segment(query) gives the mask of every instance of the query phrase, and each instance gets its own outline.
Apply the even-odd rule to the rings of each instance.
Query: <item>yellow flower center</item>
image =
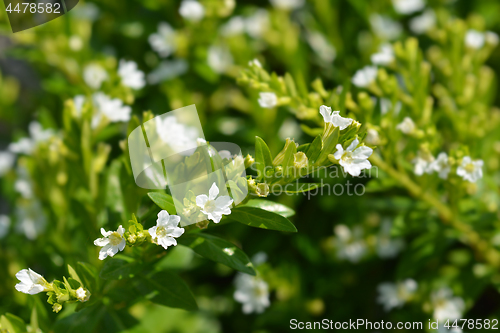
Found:
[[[352,159],[352,152],[346,151],[347,152],[343,152],[345,153],[343,154],[341,159],[345,162],[346,162]]]
[[[215,200],[208,200],[204,206],[204,210],[208,212],[212,211],[214,210],[216,206],[215,205]]]
[[[166,236],[167,234],[167,229],[165,227],[161,226],[157,228],[156,233],[156,234],[158,238],[162,238]]]
[[[472,163],[468,163],[465,167],[465,169],[468,173],[472,173],[474,170],[474,165]]]
[[[122,237],[119,233],[115,231],[109,237],[109,241],[112,246],[116,246],[121,243],[122,239]]]

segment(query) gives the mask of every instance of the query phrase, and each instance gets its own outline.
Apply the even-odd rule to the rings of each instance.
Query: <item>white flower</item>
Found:
[[[447,154],[445,152],[441,152],[438,156],[436,160],[431,163],[430,168],[434,171],[438,172],[440,178],[445,179],[447,179],[448,175],[451,170],[451,168]]]
[[[401,35],[402,31],[402,26],[397,22],[386,16],[382,16],[377,14],[372,14],[369,19],[373,30],[376,35],[380,38],[384,40],[392,40],[397,39]]]
[[[11,223],[11,222],[10,218],[6,215],[0,215],[0,239],[4,238],[7,234],[8,234]]]
[[[428,9],[420,15],[415,17],[414,18],[410,20],[409,25],[410,30],[414,33],[418,35],[423,34],[436,25],[436,16],[433,10],[429,9]]]
[[[366,254],[367,248],[365,241],[362,237],[363,231],[360,226],[355,227],[352,232],[347,226],[341,224],[334,227],[335,236],[335,244],[337,256],[340,259],[344,259],[349,261],[355,263],[359,262],[361,258]]]
[[[254,59],[250,61],[249,60],[248,66],[253,67],[251,66],[255,66],[261,68],[262,68],[262,65],[259,60],[255,58],[256,59]]]
[[[338,160],[340,165],[344,168],[345,171],[353,176],[359,176],[362,169],[371,169],[371,164],[368,160],[374,150],[370,148],[365,146],[358,147],[359,141],[357,137],[348,147],[345,151],[340,143],[336,145],[337,150],[334,154],[334,158]]]
[[[462,298],[458,297],[453,297],[453,292],[449,288],[445,287],[434,292],[431,296],[431,300],[434,310],[433,315],[434,319],[441,321],[460,319],[465,309],[465,303]]]
[[[18,166],[16,173],[17,178],[14,184],[14,188],[16,192],[20,194],[24,198],[29,199],[33,197],[33,190],[32,181],[26,168],[22,166]]]
[[[198,1],[192,0],[183,0],[179,9],[179,14],[184,18],[187,20],[191,21],[196,22],[200,21],[204,16],[205,14],[205,10],[202,4],[201,5]]]
[[[418,11],[422,10],[425,6],[425,2],[422,0],[392,0],[393,6],[397,13],[405,15],[411,14]]]
[[[492,45],[494,46],[498,45],[499,41],[499,37],[496,33],[491,31],[487,31],[485,34],[485,39],[487,43]]]
[[[309,44],[322,61],[329,63],[335,59],[336,55],[336,50],[326,38],[323,34],[315,31],[307,34],[307,40]]]
[[[99,260],[103,260],[109,256],[113,257],[116,254],[124,249],[126,245],[126,241],[124,237],[125,229],[120,225],[116,231],[105,231],[104,228],[101,228],[101,234],[105,237],[99,238],[94,241],[94,245],[102,247],[99,253]]]
[[[27,269],[23,269],[16,274],[16,278],[21,282],[17,284],[16,283],[15,287],[17,291],[32,295],[49,290],[49,285],[47,281],[39,274],[29,268]]]
[[[178,121],[176,117],[172,115],[169,115],[165,117],[156,117],[156,131],[163,142],[169,145],[169,147],[179,154],[190,154],[192,149],[198,147],[199,134],[196,128],[188,126]]]
[[[379,47],[379,52],[371,55],[370,59],[373,64],[378,65],[386,66],[390,64],[394,61],[394,52],[392,46],[389,44],[384,44]]]
[[[243,304],[242,312],[246,314],[254,313],[262,313],[266,308],[270,306],[269,293],[267,283],[263,280],[261,278],[242,273],[238,273],[235,280],[236,289],[233,296],[236,301]]]
[[[353,119],[349,118],[344,118],[339,115],[340,111],[332,111],[331,107],[328,107],[324,105],[323,105],[321,106],[320,107],[320,113],[323,117],[325,123],[332,123],[335,127],[339,127],[339,130],[343,130],[349,126],[353,121]]]
[[[278,100],[276,94],[272,92],[260,92],[259,95],[260,98],[258,100],[259,105],[263,108],[272,108],[276,106],[278,102]]]
[[[477,160],[473,161],[469,156],[465,156],[462,160],[461,165],[457,169],[457,175],[470,182],[475,182],[483,176],[482,168],[483,164],[483,160]]]
[[[83,47],[83,43],[82,39],[78,36],[77,35],[73,35],[69,38],[68,43],[68,44],[71,50],[76,52],[80,51]]]
[[[367,135],[365,141],[370,145],[375,146],[380,144],[380,139],[378,131],[374,129],[368,129],[367,131]]]
[[[240,16],[234,16],[226,23],[221,27],[221,34],[228,37],[238,35],[244,33],[245,29],[245,20]]]
[[[84,69],[83,74],[83,78],[85,82],[90,88],[95,89],[99,89],[101,86],[102,82],[103,82],[108,79],[108,75],[105,69],[101,66],[97,64],[88,64]]]
[[[179,237],[186,231],[182,228],[178,227],[181,219],[180,216],[174,215],[170,215],[167,211],[163,210],[158,213],[157,225],[147,229],[152,238],[155,243],[162,246],[165,250],[170,246],[176,246],[177,244],[175,238]]]
[[[387,98],[380,98],[380,102],[381,114],[384,115],[388,113],[389,111],[393,109],[393,104],[391,100]],[[401,110],[402,106],[402,103],[399,101],[397,101],[395,106],[394,107],[393,113],[397,116]]]
[[[208,53],[207,60],[208,64],[214,72],[219,73],[224,73],[233,63],[233,58],[230,52],[226,47],[218,46],[212,46],[208,49]]]
[[[84,103],[85,103],[86,97],[82,95],[78,95],[73,98],[73,102],[75,109],[77,118],[78,117],[82,116],[81,115]]]
[[[414,173],[419,176],[423,175],[425,173],[429,174],[433,172],[434,171],[433,164],[435,160],[435,158],[429,153],[425,153],[419,152],[418,157],[415,158],[412,162],[414,165]]]
[[[17,142],[10,144],[8,148],[10,152],[17,154],[24,154],[28,155],[32,153],[38,143],[46,142],[55,135],[52,129],[46,129],[44,130],[41,124],[35,121],[34,121],[29,124],[29,131],[30,137],[21,139]]]
[[[165,22],[160,22],[158,25],[158,31],[152,34],[147,38],[152,48],[162,57],[167,57],[174,52],[176,48],[175,41],[175,32],[173,28],[169,24]]]
[[[88,301],[90,297],[90,292],[82,287],[79,287],[76,291],[76,296],[79,301],[84,302]]]
[[[485,37],[484,33],[478,31],[473,29],[469,29],[466,34],[465,38],[465,42],[467,46],[473,49],[479,49],[483,47],[485,42]]]
[[[15,160],[15,155],[12,153],[8,151],[0,151],[0,177],[1,177],[6,174],[9,170],[11,170],[14,164]]]
[[[133,61],[126,61],[122,59],[119,64],[118,73],[121,78],[122,82],[124,85],[133,89],[142,89],[145,85],[144,73],[137,68],[137,64]]]
[[[216,223],[219,223],[223,215],[229,215],[231,212],[230,207],[233,201],[229,196],[221,196],[217,197],[219,194],[219,189],[214,181],[209,191],[209,196],[203,194],[196,196],[196,202],[197,206],[201,208],[201,212],[207,215],[208,218]]]
[[[396,126],[396,128],[405,134],[409,134],[413,132],[416,128],[416,126],[412,119],[409,117],[405,117],[401,123]]]
[[[377,288],[379,295],[377,299],[377,302],[383,305],[385,311],[389,311],[394,308],[398,308],[402,307],[405,303],[409,301],[416,291],[418,287],[417,282],[412,279],[407,279],[401,282],[393,283],[381,283]]]
[[[268,12],[264,9],[257,9],[255,13],[245,19],[245,28],[248,34],[249,35],[254,38],[258,38],[262,36],[268,29],[269,25],[269,16]]]
[[[357,86],[358,87],[362,88],[366,87],[376,79],[377,75],[377,67],[373,66],[365,66],[365,67],[361,69],[356,72],[352,79],[353,84]]]
[[[100,123],[103,116],[104,116],[111,122],[125,122],[130,120],[132,110],[130,106],[123,105],[123,103],[120,99],[116,98],[113,99],[101,92],[98,92],[93,95],[93,102],[97,110],[92,119],[92,128],[96,128]]]
[[[290,10],[297,9],[303,6],[305,2],[305,0],[270,0],[271,4],[276,8],[286,10]]]
[[[25,201],[24,200],[16,205],[16,225],[15,227],[17,232],[25,234],[25,235],[29,240],[33,240],[37,238],[39,234],[43,232],[46,226],[47,220],[40,202],[34,199],[29,200]]]

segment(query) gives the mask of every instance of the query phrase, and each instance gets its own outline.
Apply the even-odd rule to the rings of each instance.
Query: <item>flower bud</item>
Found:
[[[269,185],[266,183],[258,183],[256,187],[256,194],[260,197],[267,197],[269,194]]]
[[[278,154],[272,162],[273,166],[276,166],[282,164],[285,156],[286,151],[289,149],[293,149],[294,148],[290,146],[294,145],[296,148],[296,143],[292,140],[288,138],[287,137],[284,148]]]
[[[298,152],[294,154],[294,167],[299,169],[304,168],[306,168],[308,165],[308,158],[304,152]]]
[[[53,304],[53,312],[58,313],[61,309],[62,311],[62,305],[58,303],[54,303],[56,304]]]
[[[245,169],[250,167],[255,161],[253,157],[250,155],[248,153],[244,160]]]

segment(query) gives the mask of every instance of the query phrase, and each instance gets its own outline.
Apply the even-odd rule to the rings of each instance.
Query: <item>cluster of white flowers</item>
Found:
[[[122,59],[119,64],[118,73],[122,81],[123,85],[124,85],[133,89],[142,89],[145,85],[144,73],[138,69],[137,64],[133,61],[126,61]]]
[[[334,244],[336,249],[337,257],[343,260],[347,260],[353,263],[359,262],[363,256],[367,253],[367,246],[365,241],[363,238],[363,229],[359,226],[354,227],[352,231],[345,225],[340,224],[334,227],[335,239]]]
[[[385,40],[394,40],[398,38],[401,34],[403,30],[401,24],[395,21],[388,17],[377,14],[372,14],[369,19],[371,27],[374,32],[380,39]]]
[[[431,174],[436,171],[441,179],[447,179],[449,174],[451,171],[451,166],[448,155],[444,152],[441,152],[436,159],[430,154],[426,153],[419,154],[419,156],[413,160],[414,166],[414,173],[419,176],[423,175],[424,173]],[[470,156],[464,156],[455,173],[459,176],[462,177],[464,181],[475,182],[483,177],[482,169],[483,165],[483,160],[472,160]]]
[[[122,100],[116,98],[112,98],[101,92],[97,92],[92,95],[91,102],[95,108],[95,112],[92,117],[91,127],[95,129],[100,125],[103,118],[106,118],[110,122],[126,122],[130,120],[132,110],[130,106],[124,105]],[[76,95],[73,100],[77,116],[81,116],[82,109],[86,99],[84,95]]]
[[[330,123],[334,125],[332,126],[339,127],[339,130],[343,130],[345,129],[352,124],[353,120],[353,119],[349,118],[345,118],[340,116],[340,111],[332,111],[331,107],[328,107],[324,105],[322,105],[319,109],[325,123]]]
[[[220,74],[226,72],[233,64],[233,58],[229,49],[224,45],[212,45],[208,50],[207,61],[210,68],[216,73]]]
[[[405,15],[411,14],[417,12],[421,10],[425,7],[425,2],[422,0],[392,0],[393,6],[397,13]]]
[[[30,155],[38,144],[47,141],[55,135],[54,131],[50,129],[44,129],[40,123],[34,121],[30,123],[28,128],[30,136],[26,138],[22,138],[18,141],[9,144],[8,149],[11,153],[17,154],[21,154]]]
[[[355,74],[352,79],[352,83],[358,87],[363,88],[365,88],[369,86],[369,85],[376,80],[378,70],[376,66],[366,66],[363,68],[358,70]]]
[[[389,65],[393,62],[395,58],[393,49],[391,45],[389,44],[383,44],[379,47],[379,51],[376,53],[371,55],[371,61],[374,65],[378,65],[385,66]]]
[[[396,126],[396,128],[405,134],[410,134],[414,132],[416,128],[416,126],[412,119],[409,117],[405,117],[401,123]]]
[[[176,35],[175,31],[167,22],[159,22],[157,32],[152,34],[148,38],[148,40],[153,50],[154,50],[162,57],[167,57],[173,53],[176,49],[176,41],[175,43]]]
[[[192,148],[195,148],[199,139],[199,134],[197,129],[178,121],[178,119],[173,115],[169,115],[164,117],[156,117],[155,119],[156,131],[161,140],[177,153],[182,155],[190,153]]]
[[[476,49],[480,49],[484,46],[485,42],[493,46],[497,45],[499,41],[499,37],[496,33],[489,31],[485,32],[481,32],[473,29],[467,31],[465,38],[465,43],[469,48]]]
[[[400,308],[412,298],[416,291],[418,287],[417,282],[412,279],[407,279],[401,282],[393,283],[388,282],[380,284],[377,288],[379,293],[377,300],[377,302],[383,305],[385,311],[389,311],[395,308]]]
[[[179,9],[179,14],[184,18],[189,21],[196,22],[200,21],[204,16],[205,14],[205,9],[202,4],[197,1],[193,0],[183,0]]]
[[[271,92],[260,92],[258,101],[259,105],[263,108],[272,108],[276,107],[278,103],[278,99],[275,93]]]
[[[444,322],[448,320],[453,321],[453,320],[462,318],[463,313],[465,309],[465,303],[463,299],[459,297],[454,297],[452,290],[446,287],[444,287],[432,293],[431,298],[432,305],[434,310],[433,315],[434,319],[439,321]]]
[[[409,27],[412,32],[418,35],[425,33],[436,25],[436,16],[435,12],[431,9],[425,10],[422,14],[411,19],[409,23]]]
[[[268,12],[264,9],[258,9],[251,15],[247,17],[238,16],[234,16],[221,27],[220,31],[223,36],[229,37],[242,34],[245,32],[250,36],[254,38],[259,38],[268,30],[269,26],[269,16]]]
[[[227,215],[231,214],[230,206],[232,205],[233,201],[229,196],[223,195],[219,196],[219,189],[214,181],[209,191],[209,196],[203,194],[196,196],[196,205],[202,210],[200,211],[204,214],[208,216],[206,217],[216,223],[219,223],[223,215]]]

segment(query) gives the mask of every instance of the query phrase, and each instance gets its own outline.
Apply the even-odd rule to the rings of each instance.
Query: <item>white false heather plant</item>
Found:
[[[184,229],[179,227],[178,226],[180,222],[181,218],[176,215],[170,215],[167,211],[163,210],[158,213],[157,225],[147,229],[152,238],[153,242],[161,246],[166,249],[170,246],[176,246],[178,242],[174,239],[180,237],[184,233]]]
[[[233,200],[228,196],[219,196],[219,189],[214,181],[209,191],[209,196],[203,194],[196,196],[196,205],[200,208],[202,213],[206,215],[208,219],[216,223],[219,223],[223,215],[227,215],[231,214],[230,208],[233,202]]]
[[[116,231],[105,231],[105,229],[101,227],[101,233],[103,237],[99,238],[94,241],[94,245],[102,247],[99,253],[99,259],[103,260],[109,256],[113,257],[116,254],[120,251],[123,251],[126,245],[126,241],[124,235],[125,229],[120,225]]]

